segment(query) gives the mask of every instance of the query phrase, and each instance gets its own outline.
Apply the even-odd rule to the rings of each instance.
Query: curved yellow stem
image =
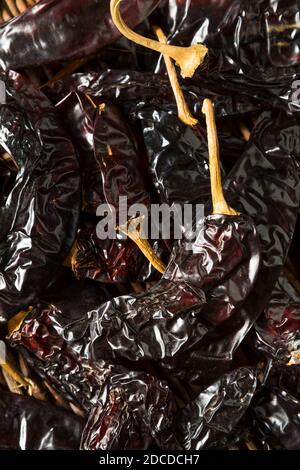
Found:
[[[14,332],[18,331],[20,328],[24,320],[32,310],[33,308],[34,307],[29,307],[28,309],[23,311],[23,310],[18,313],[8,321],[8,330],[7,339],[10,339]]]
[[[29,395],[32,396],[32,392],[34,384],[32,380],[28,378],[23,377],[10,363],[5,362],[0,364],[1,369],[7,373],[17,384],[18,387],[23,387],[27,390]]]
[[[127,26],[122,17],[120,11],[120,5],[122,0],[111,0],[110,4],[111,14],[114,23],[121,33],[130,40],[140,45],[171,57],[181,69],[181,74],[183,78],[192,77],[197,69],[203,61],[207,54],[208,50],[205,46],[200,44],[187,47],[181,47],[162,44],[154,40],[142,36],[136,33]]]
[[[133,241],[134,241],[144,255],[150,262],[156,270],[163,274],[165,271],[166,267],[162,261],[158,257],[151,246],[149,242],[141,236],[141,228],[144,218],[143,216],[133,219],[129,220],[126,225],[117,227],[119,230],[126,235]]]
[[[168,55],[164,54],[164,59],[168,74],[171,86],[176,100],[178,111],[178,116],[181,121],[187,125],[192,127],[198,125],[198,120],[193,117],[189,109],[181,88],[177,77],[176,70],[171,58]],[[159,40],[162,44],[167,44],[167,39],[164,33],[160,27],[154,26],[153,29],[157,36]]]
[[[209,156],[209,161],[211,184],[211,188],[213,208],[213,214],[231,215],[235,216],[240,214],[230,207],[226,202],[223,191],[220,164],[219,145],[213,105],[211,99],[205,99],[203,105],[202,111],[205,115],[206,119],[208,144]]]

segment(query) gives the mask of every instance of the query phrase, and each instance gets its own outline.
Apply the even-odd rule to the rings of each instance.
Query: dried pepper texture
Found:
[[[41,0],[38,5],[34,5],[23,13],[0,26],[0,44],[2,44],[0,62],[2,68],[19,70],[27,67],[36,66],[53,62],[79,59],[96,53],[102,48],[116,41],[121,35],[112,21],[110,13],[110,0],[62,0],[58,2],[54,0]],[[123,14],[129,24],[134,27],[144,20],[159,4],[159,0],[132,0],[122,5]]]
[[[14,73],[1,77],[5,81],[7,93],[7,103],[0,106],[1,144],[11,155],[18,169],[14,182],[0,209],[1,229],[0,270],[1,274],[0,293],[0,313],[2,321],[34,301],[51,280],[69,252],[74,240],[78,224],[81,202],[79,169],[73,145],[64,130],[54,108],[41,91],[37,90],[23,77]]]

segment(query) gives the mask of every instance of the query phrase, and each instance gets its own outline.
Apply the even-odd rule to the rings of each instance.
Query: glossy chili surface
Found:
[[[116,41],[121,35],[114,25],[110,15],[110,0],[62,0],[58,2],[54,0],[42,0],[39,4],[27,9],[23,14],[0,26],[0,43],[2,44],[0,62],[3,69],[22,69],[26,67],[35,66],[51,62],[73,60],[94,54],[100,49]],[[134,27],[144,20],[159,3],[159,0],[132,0],[128,2],[123,2],[122,13],[130,26]]]

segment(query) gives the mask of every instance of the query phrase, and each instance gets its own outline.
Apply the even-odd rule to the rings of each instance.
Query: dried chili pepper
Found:
[[[135,117],[140,120],[149,160],[149,168],[154,186],[162,202],[175,203],[182,205],[186,203],[205,203],[210,196],[210,188],[207,143],[204,130],[196,135],[194,131],[179,120],[173,113],[153,105],[149,105],[135,111]]]
[[[28,362],[42,378],[46,378],[63,396],[76,405],[80,405],[90,416],[83,435],[83,449],[142,449],[147,448],[161,428],[170,425],[173,407],[172,396],[166,384],[152,374],[153,370],[129,370],[125,365],[112,363],[104,359],[97,360],[90,355],[90,348],[87,315],[92,319],[103,299],[104,292],[91,281],[76,281],[72,287],[63,285],[64,293],[58,293],[55,284],[47,294],[48,298],[52,299],[51,304],[44,302],[31,310],[25,318],[20,329],[10,332],[12,343],[21,347]]]
[[[139,384],[148,380],[140,377],[140,367],[152,373],[153,367],[170,382],[170,386],[178,393],[177,387],[171,380],[180,374],[176,369],[181,361],[183,367],[179,367],[182,379],[185,373],[183,385],[188,394],[193,393],[190,385],[195,379],[195,371],[199,364],[192,355],[188,361],[189,349],[206,336],[208,329],[207,316],[204,324],[200,319],[200,313],[209,301],[212,327],[216,322],[224,322],[228,315],[232,315],[247,296],[253,284],[259,264],[259,253],[255,229],[250,219],[239,215],[226,204],[221,187],[217,147],[214,147],[215,131],[213,127],[209,128],[210,162],[214,211],[225,215],[213,215],[205,220],[205,232],[193,246],[192,252],[183,248],[176,252],[161,282],[151,290],[138,296],[125,296],[116,298],[86,313],[76,322],[63,329],[64,338],[57,338],[60,328],[54,327],[60,320],[53,307],[44,305],[30,312],[19,329],[12,334],[12,343],[24,347],[36,358],[31,358],[37,370],[48,377],[58,387],[79,400],[82,406],[88,407],[93,398],[94,383],[105,388],[105,378],[110,377],[117,390],[110,386],[104,395],[108,401],[101,415],[96,409],[87,428],[87,443],[85,448],[94,448],[93,436],[97,436],[97,449],[107,445],[101,431],[103,426],[118,433],[116,427],[122,419],[133,422],[136,404],[131,410],[131,400],[127,397],[135,396],[132,390],[133,385],[127,378],[128,372],[120,370],[112,364],[121,364],[138,374]],[[146,428],[161,442],[159,433],[170,427],[170,417],[165,408],[170,392],[165,389],[163,400],[160,392],[151,404],[145,408],[147,418],[152,407],[162,420],[158,429],[149,424]],[[204,295],[223,283],[226,291],[223,310],[221,301],[210,294],[208,302]],[[235,282],[247,273],[246,279],[240,292],[236,292]],[[154,390],[158,393],[158,378],[154,382]],[[212,109],[208,106],[209,122],[212,118]],[[74,369],[74,361],[83,370]],[[209,256],[210,262],[202,263]],[[91,320],[87,330],[87,318]],[[171,399],[171,408],[173,413],[174,405]],[[124,373],[127,386],[123,384]],[[126,438],[123,432],[119,439]],[[230,297],[232,305],[227,305]],[[153,391],[150,396],[156,397]],[[232,252],[237,255],[233,259]],[[68,348],[65,341],[69,342]]]
[[[1,272],[0,295],[0,313],[2,321],[34,301],[51,280],[58,267],[62,264],[72,245],[77,228],[81,202],[79,169],[73,146],[63,130],[55,110],[43,93],[35,89],[23,77],[11,72],[7,77],[3,76],[7,91],[7,103],[0,105],[1,143],[13,157],[18,169],[14,185],[1,209],[1,245],[0,268]]]
[[[72,257],[72,267],[79,278],[87,277],[103,281],[114,282],[124,282],[130,280],[137,280],[139,272],[145,263],[142,254],[136,245],[130,240],[124,240],[119,236],[112,239],[100,239],[97,233],[97,226],[100,220],[96,216],[99,204],[109,204],[115,213],[114,227],[117,231],[117,221],[119,198],[126,195],[128,208],[134,204],[142,204],[148,208],[150,201],[150,197],[147,191],[142,172],[141,162],[139,158],[139,148],[134,134],[117,106],[102,98],[94,98],[78,93],[71,93],[57,105],[64,118],[76,147],[81,165],[83,176],[84,206],[84,213],[81,219],[80,229],[76,241],[76,248]],[[146,255],[150,250],[150,246],[146,247]],[[152,259],[156,259],[157,255],[153,254]]]
[[[298,156],[298,125],[296,119],[282,111],[271,110],[263,112],[252,131],[251,138],[241,159],[235,166],[225,182],[226,194],[229,201],[253,218],[255,222],[261,245],[262,265],[256,282],[253,291],[242,307],[239,319],[235,318],[228,322],[227,330],[220,331],[210,339],[218,353],[224,348],[231,354],[242,340],[267,304],[287,256],[293,233],[297,216],[299,201],[299,172],[297,160]],[[228,335],[225,343],[223,334]]]
[[[83,200],[83,210],[95,216],[98,206],[106,200],[103,192],[102,178],[98,162],[94,154],[93,138],[95,118],[96,112],[95,105],[100,104],[100,100],[94,97],[94,101],[89,100],[89,96],[81,93],[71,92],[59,102],[56,106],[66,129],[71,138],[78,156],[82,180]]]
[[[139,267],[142,263],[142,257],[134,243],[129,240],[100,240],[97,235],[96,228],[100,219],[96,216],[99,205],[106,202],[103,185],[101,169],[101,156],[94,151],[94,143],[95,123],[98,110],[94,108],[101,105],[102,99],[94,97],[92,101],[88,95],[73,92],[66,96],[57,106],[74,144],[79,160],[82,177],[82,184],[84,205],[80,220],[79,230],[76,239],[76,250],[72,252],[71,264],[78,278],[89,278],[109,282],[125,282],[132,277],[134,280]]]
[[[298,14],[299,6],[297,0],[279,0],[275,6],[271,0],[260,0],[254,3],[250,0],[242,1],[217,1],[213,3],[200,0],[195,0],[184,2],[171,0],[164,3],[154,16],[156,21],[168,32],[168,41],[179,46],[204,42],[208,49],[208,57],[201,71],[194,79],[200,80],[204,87],[213,87],[225,94],[231,94],[233,89],[238,94],[244,94],[276,106],[298,110],[298,103],[293,101],[293,83],[300,70],[300,60],[298,48],[299,27]],[[160,68],[155,65],[156,71]],[[149,59],[148,63],[153,64]]]
[[[56,82],[48,92],[54,100],[59,101],[72,91],[85,93],[93,97],[107,97],[122,103],[131,101],[144,104],[149,103],[160,106],[164,103],[168,105],[174,101],[172,92],[169,81],[166,77],[147,72],[140,72],[133,70],[119,70],[109,69],[103,72],[94,72],[74,74]],[[261,105],[258,101],[247,96],[238,95],[227,90],[223,95],[219,85],[211,86],[204,86],[203,81],[199,81],[191,83],[184,80],[181,84],[186,99],[192,110],[195,117],[202,118],[201,103],[205,97],[213,99],[217,117],[244,113],[259,109]]]
[[[300,350],[300,296],[282,272],[273,291],[270,299],[263,313],[255,324],[256,340],[256,345],[259,350],[264,353],[267,357],[272,358],[279,362],[287,364],[293,352]]]
[[[256,437],[263,445],[264,449],[283,450],[295,450],[299,448],[300,442],[299,424],[300,398],[300,391],[299,387],[300,381],[300,366],[295,365],[293,366],[278,366],[271,369],[261,388],[258,392],[251,407],[254,429]]]
[[[172,423],[172,427],[161,434],[161,447],[169,450],[173,448],[177,450],[181,448],[185,450],[202,449],[221,449],[231,444],[232,439],[232,432],[248,409],[255,392],[257,383],[255,371],[248,368],[241,368],[230,372],[205,389],[194,399],[177,412]]]
[[[0,414],[1,418],[0,431],[0,450],[78,450],[80,446],[81,435],[84,424],[84,420],[67,411],[60,409],[56,406],[31,398],[8,393],[0,390]]]
[[[1,66],[6,69],[20,69],[54,62],[78,59],[95,53],[102,48],[118,39],[120,34],[110,19],[109,0],[62,0],[58,2],[54,0],[41,0],[39,4],[28,9],[23,13],[0,27],[0,42],[1,46],[0,61]],[[159,4],[159,0],[132,0],[122,5],[122,13],[132,28],[144,20],[155,8]]]

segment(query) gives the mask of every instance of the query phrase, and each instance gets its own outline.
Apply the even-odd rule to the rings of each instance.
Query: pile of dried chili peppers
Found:
[[[235,449],[300,449],[300,170],[300,0],[28,0],[20,2],[5,0],[0,6],[0,449],[170,450]],[[163,208],[170,208],[169,230],[166,234]],[[120,200],[132,209],[124,213]],[[179,215],[189,214],[190,225]]]

